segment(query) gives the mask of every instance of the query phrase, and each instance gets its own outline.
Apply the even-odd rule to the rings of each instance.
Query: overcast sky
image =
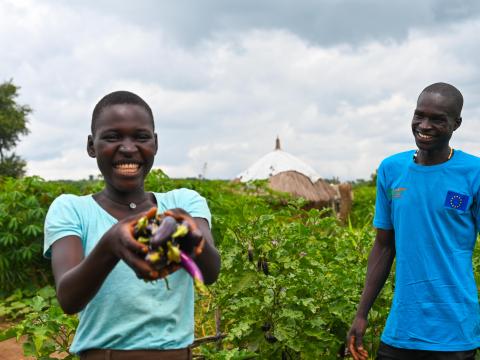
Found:
[[[172,177],[199,176],[206,162],[206,178],[233,178],[274,147],[276,135],[280,137],[283,149],[311,165],[322,177],[346,180],[369,177],[383,158],[396,152],[415,148],[410,123],[417,96],[426,85],[440,81],[452,83],[462,91],[465,101],[462,126],[454,134],[451,145],[480,156],[478,135],[480,128],[480,2],[472,0],[372,1],[320,0],[155,1],[94,1],[0,0],[0,82],[11,79],[21,88],[18,102],[34,108],[29,120],[30,134],[22,138],[16,152],[28,161],[28,175],[38,175],[46,179],[79,179],[98,174],[95,160],[88,157],[85,149],[92,110],[97,101],[108,92],[121,89],[137,92],[153,108],[159,141],[159,150],[155,164]]]

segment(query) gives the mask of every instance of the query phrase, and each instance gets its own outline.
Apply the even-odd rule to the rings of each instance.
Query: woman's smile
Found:
[[[141,165],[137,163],[120,163],[122,164],[118,164],[114,165],[115,172],[120,175],[129,176],[134,176],[140,173],[141,171]]]

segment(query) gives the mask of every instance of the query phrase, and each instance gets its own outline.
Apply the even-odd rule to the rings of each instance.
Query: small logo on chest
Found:
[[[467,209],[469,198],[469,196],[452,191],[448,191],[445,199],[444,206],[445,207],[459,210],[464,211]]]
[[[397,188],[393,188],[389,190],[389,195],[390,199],[398,199],[402,197],[403,192],[407,190],[407,188],[401,187]]]

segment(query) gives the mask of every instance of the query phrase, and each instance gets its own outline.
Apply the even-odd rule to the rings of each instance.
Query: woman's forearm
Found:
[[[101,241],[100,241],[90,254],[75,265],[71,267],[56,278],[57,297],[62,308],[66,313],[71,314],[81,311],[95,295],[98,291],[106,278],[119,261],[119,259],[109,252]],[[71,252],[71,244],[61,243],[66,239],[62,239],[53,247],[54,256],[52,262],[54,269],[54,274],[57,267],[57,273],[70,265],[63,260],[62,254],[67,246]]]

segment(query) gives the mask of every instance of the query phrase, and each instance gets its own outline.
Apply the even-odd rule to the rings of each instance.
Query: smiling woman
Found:
[[[92,118],[92,135],[88,136],[87,151],[90,156],[97,159],[97,164],[105,179],[105,189],[99,195],[100,201],[105,198],[107,202],[126,203],[143,203],[143,210],[153,205],[153,201],[145,201],[147,197],[143,190],[143,183],[146,176],[152,167],[157,148],[157,137],[154,131],[152,119],[150,112],[140,105],[132,104],[112,104]]]
[[[205,199],[192,190],[180,189],[165,193],[150,193],[144,191],[144,180],[152,167],[158,147],[152,112],[147,103],[137,95],[126,91],[118,91],[105,96],[95,107],[92,118],[92,132],[87,141],[87,154],[96,160],[105,182],[103,190],[98,193],[86,196],[62,195],[52,203],[45,220],[45,256],[51,257],[59,302],[66,313],[80,312],[80,323],[70,351],[80,354],[81,359],[104,359],[107,355],[111,359],[191,359],[189,346],[193,341],[193,281],[183,269],[168,276],[171,290],[167,289],[163,282],[151,282],[159,278],[159,269],[146,259],[147,247],[133,238],[134,224],[147,213],[169,211],[187,219],[196,230],[195,236],[188,234],[181,240],[191,244],[204,239],[203,252],[194,258],[207,284],[215,282],[220,268],[220,257],[214,245],[210,229],[211,216]],[[173,234],[164,234],[165,241]]]

